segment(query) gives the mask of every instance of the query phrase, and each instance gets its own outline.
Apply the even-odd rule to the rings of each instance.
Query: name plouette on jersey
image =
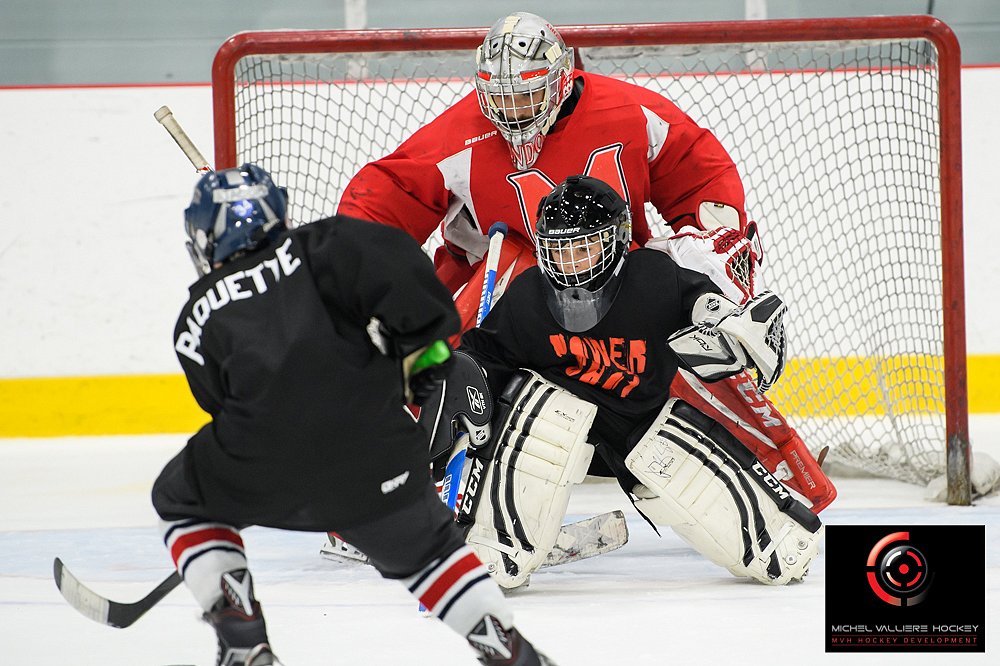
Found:
[[[559,333],[550,336],[549,340],[554,352],[561,358],[571,357],[576,363],[565,369],[566,375],[580,382],[595,386],[624,398],[628,396],[640,383],[640,375],[646,370],[646,356],[647,344],[645,340],[635,340],[613,337],[606,340]]]
[[[218,280],[206,292],[192,304],[190,316],[186,317],[187,330],[180,333],[175,342],[175,350],[200,365],[204,365],[204,357],[198,352],[203,328],[213,312],[218,310],[235,301],[247,299],[259,294],[267,293],[268,287],[268,273],[272,276],[274,282],[280,281],[281,277],[291,275],[302,263],[300,259],[290,253],[291,238],[286,238],[283,244],[275,249],[274,255],[247,269],[231,273]]]

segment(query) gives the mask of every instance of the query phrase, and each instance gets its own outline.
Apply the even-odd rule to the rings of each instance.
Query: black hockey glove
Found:
[[[407,372],[406,397],[408,403],[420,406],[431,394],[439,383],[447,377],[454,360],[450,347],[446,342],[439,340],[428,346],[418,354]]]

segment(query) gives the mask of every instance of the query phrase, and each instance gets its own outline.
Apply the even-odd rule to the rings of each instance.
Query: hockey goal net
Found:
[[[745,182],[749,216],[760,224],[764,250],[763,281],[790,302],[788,368],[770,396],[812,449],[830,446],[828,460],[840,468],[922,484],[948,471],[950,503],[969,503],[961,215],[961,178],[958,44],[948,26],[928,16],[882,18],[560,27],[561,33],[589,71],[620,77],[661,92],[719,137],[734,158]],[[213,70],[216,164],[220,167],[251,161],[261,164],[289,189],[293,221],[306,222],[333,214],[346,182],[367,162],[387,154],[412,133],[471,90],[474,53],[486,29],[252,32],[235,35],[218,51]],[[662,219],[650,208],[651,226],[662,229]]]

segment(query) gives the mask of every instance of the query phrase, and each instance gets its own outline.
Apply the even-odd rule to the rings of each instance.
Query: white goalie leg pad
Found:
[[[531,573],[542,565],[555,544],[566,512],[572,485],[583,482],[595,449],[586,441],[598,408],[530,371],[530,375],[513,400],[505,421],[497,432],[497,447],[484,472],[473,523],[466,540],[491,572],[500,587],[515,588],[526,582]]]
[[[642,485],[635,489],[636,507],[654,523],[668,526],[699,552],[737,576],[749,577],[765,584],[782,585],[802,578],[818,552],[823,529],[819,518],[789,492],[750,451],[720,425],[680,400],[670,399],[650,428],[626,458],[626,464]]]

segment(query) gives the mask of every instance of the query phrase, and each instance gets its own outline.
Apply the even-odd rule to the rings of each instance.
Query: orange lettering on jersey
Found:
[[[536,168],[508,175],[507,179],[515,189],[527,237],[533,240],[537,221],[537,209],[539,201],[556,187],[556,183],[544,173]],[[621,159],[624,144],[616,143],[592,151],[588,159],[583,173],[606,182],[618,192],[629,205],[630,200]]]
[[[571,364],[565,368],[566,375],[583,383],[595,386],[624,398],[640,383],[640,375],[646,368],[646,342],[642,340],[632,340],[621,338],[611,338],[607,340],[601,340],[573,335],[556,334],[549,337],[553,350],[558,357],[571,359]]]
[[[568,351],[568,349],[565,336],[558,334],[550,335],[550,343],[555,351],[555,352],[558,357],[562,357],[566,355]]]

